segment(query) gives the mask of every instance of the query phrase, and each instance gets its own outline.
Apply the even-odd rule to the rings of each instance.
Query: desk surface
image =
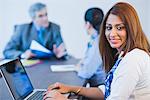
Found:
[[[79,78],[76,73],[77,72],[52,72],[50,68],[50,65],[55,64],[74,64],[78,62],[78,60],[73,58],[70,59],[66,61],[58,60],[51,60],[41,61],[43,62],[39,64],[31,67],[27,67],[25,68],[31,81],[33,86],[35,87],[33,88],[46,88],[51,84],[55,83],[56,82],[60,82],[65,83],[71,85],[75,85],[82,86],[84,83],[84,79]],[[5,84],[3,79],[1,77],[0,80],[0,100],[12,100],[12,98],[11,98],[7,88]]]

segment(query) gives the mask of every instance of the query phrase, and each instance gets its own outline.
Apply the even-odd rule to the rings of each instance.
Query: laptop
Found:
[[[34,89],[30,80],[26,72],[24,67],[19,59],[14,59],[16,60],[12,60],[0,66],[1,72],[1,73],[6,84],[13,99],[16,100],[42,100],[43,98],[43,93],[47,90],[45,89]]]

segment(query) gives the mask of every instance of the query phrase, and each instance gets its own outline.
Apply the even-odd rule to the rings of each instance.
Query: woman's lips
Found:
[[[110,42],[114,44],[118,43],[120,40],[121,39],[110,39]]]

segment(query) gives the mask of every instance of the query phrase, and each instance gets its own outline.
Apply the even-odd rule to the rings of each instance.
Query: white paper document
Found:
[[[53,72],[57,72],[70,71],[76,71],[76,66],[74,65],[51,65],[50,67]]]
[[[32,53],[36,54],[36,58],[51,58],[49,57],[53,56],[53,52],[52,52],[46,48],[36,41],[34,40],[32,40],[32,42],[30,46],[30,50],[31,48]]]
[[[32,40],[31,44],[30,49],[33,50],[41,51],[46,53],[50,53],[51,51],[46,48],[36,41],[34,40]]]

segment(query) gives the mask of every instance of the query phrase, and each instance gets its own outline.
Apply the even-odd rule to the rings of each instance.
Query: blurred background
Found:
[[[150,1],[148,0],[0,0],[0,58],[4,57],[3,56],[2,52],[6,44],[9,40],[13,33],[14,25],[25,23],[27,23],[31,21],[30,17],[28,13],[29,6],[36,2],[41,2],[46,4],[47,6],[49,21],[55,22],[56,23],[60,25],[63,39],[66,45],[66,47],[69,53],[77,58],[79,58],[83,57],[85,50],[86,44],[89,37],[88,37],[84,27],[84,15],[86,10],[91,7],[99,7],[103,9],[104,13],[106,13],[111,6],[117,2],[121,1],[130,3],[135,8],[138,13],[143,30],[149,39],[150,39],[150,10],[149,12],[150,6]]]

